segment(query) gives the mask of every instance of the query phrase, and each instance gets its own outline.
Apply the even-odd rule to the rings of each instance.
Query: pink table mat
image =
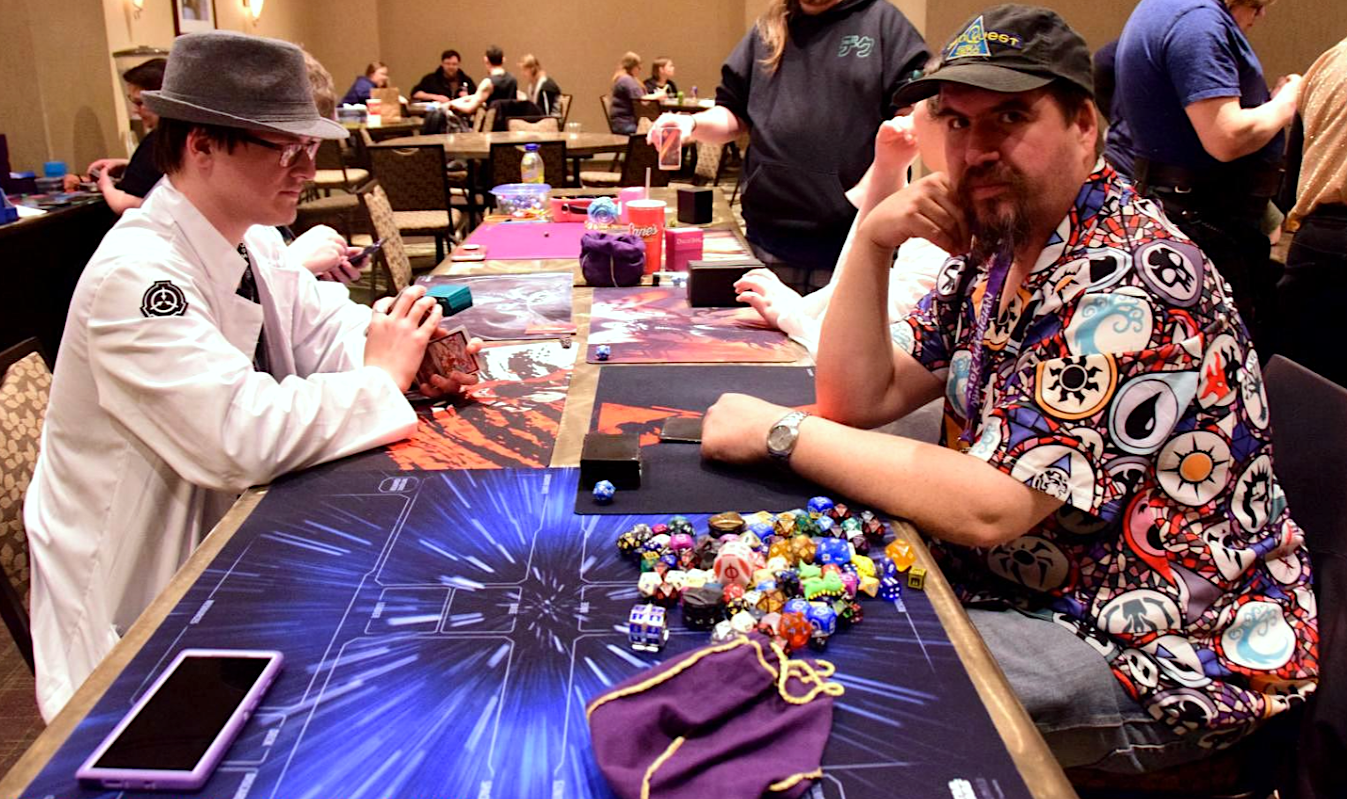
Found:
[[[482,224],[469,235],[467,242],[485,247],[485,258],[493,260],[518,260],[580,258],[580,239],[586,231],[584,223],[530,222],[497,222]]]

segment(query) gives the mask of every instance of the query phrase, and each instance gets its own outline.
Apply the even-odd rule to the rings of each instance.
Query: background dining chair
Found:
[[[442,144],[435,143],[404,147],[374,147],[370,149],[372,170],[386,193],[394,213],[396,225],[404,236],[417,235],[433,236],[435,240],[436,263],[446,256],[446,245],[455,239],[455,233],[463,223],[464,217],[460,210],[453,207],[451,187],[448,180],[448,166]]]
[[[345,145],[339,140],[322,140],[315,156],[316,171],[312,182],[315,189],[329,197],[335,188],[350,193],[369,178],[369,171],[360,167],[347,167]]]
[[[376,260],[379,265],[377,270],[371,265],[371,299],[390,294],[396,294],[412,282],[412,269],[401,234],[396,222],[396,215],[382,186],[375,179],[362,187],[357,194],[376,238],[384,242]],[[380,293],[377,277],[380,271],[387,279],[388,287]]]
[[[521,174],[520,167],[525,150],[523,144],[499,142],[491,144],[489,170],[490,186],[520,182]],[[562,141],[538,143],[539,153],[543,162],[545,181],[550,185],[559,187],[567,185],[566,158],[566,143]]]
[[[560,132],[560,122],[557,117],[547,116],[535,121],[522,118],[513,118],[508,120],[508,131]]]
[[[614,133],[618,132],[613,128],[611,113],[611,95],[604,94],[599,97],[602,106],[604,118],[609,128],[610,132]]]
[[[559,96],[557,111],[557,115],[560,120],[560,127],[564,129],[569,117],[570,108],[573,95],[564,93]]]
[[[630,136],[625,152],[621,160],[621,167],[619,171],[584,171],[579,174],[581,186],[599,188],[635,186],[645,186],[647,169],[650,174],[650,186],[667,186],[673,172],[658,169],[658,154],[654,147],[647,143],[645,133],[641,132]],[[641,120],[648,125],[649,120]]]
[[[36,464],[52,377],[50,364],[36,339],[30,338],[0,353],[0,461],[4,466],[5,481],[0,493],[0,579],[0,614],[19,651],[31,671],[34,665],[29,616],[30,559],[22,512],[23,500]]]

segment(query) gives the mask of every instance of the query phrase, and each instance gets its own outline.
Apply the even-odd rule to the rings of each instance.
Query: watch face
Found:
[[[770,451],[777,452],[782,452],[788,448],[793,442],[795,438],[795,430],[789,427],[782,425],[777,425],[770,430],[768,437],[768,446]]]

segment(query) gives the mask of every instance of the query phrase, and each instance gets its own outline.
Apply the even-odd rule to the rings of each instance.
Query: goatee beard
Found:
[[[986,262],[998,253],[1013,254],[1027,239],[1030,227],[1026,185],[1022,177],[1012,169],[998,165],[990,165],[986,167],[970,170],[963,176],[958,191],[960,203],[966,209],[970,235],[972,239],[970,253],[975,263]],[[976,179],[989,177],[1006,184],[1007,188],[1003,199],[990,203],[988,214],[980,213],[978,203],[973,199],[971,183]]]

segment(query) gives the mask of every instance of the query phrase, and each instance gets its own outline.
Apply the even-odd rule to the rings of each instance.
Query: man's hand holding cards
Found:
[[[425,396],[434,398],[445,394],[458,392],[462,386],[477,383],[480,369],[476,356],[483,344],[478,338],[470,340],[463,326],[447,331],[438,328],[426,348],[424,357],[416,376],[419,392]]]

